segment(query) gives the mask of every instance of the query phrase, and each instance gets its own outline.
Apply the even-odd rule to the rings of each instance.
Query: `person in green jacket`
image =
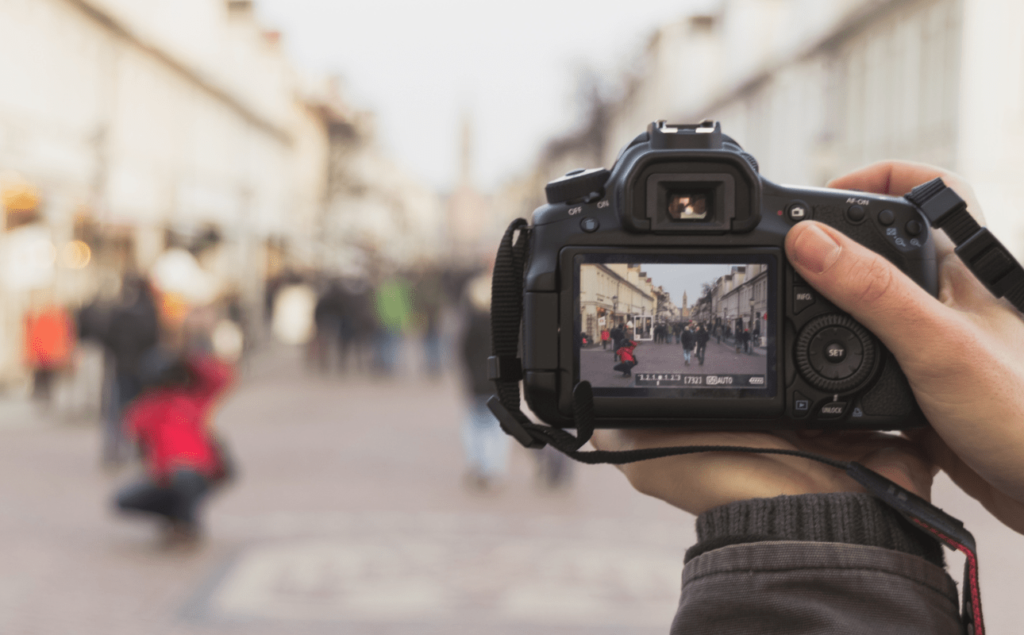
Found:
[[[375,366],[378,372],[389,375],[394,373],[397,365],[399,350],[403,335],[409,327],[412,312],[411,291],[408,283],[403,277],[391,276],[382,282],[377,288],[375,295],[375,305],[378,324],[378,331],[376,339]]]

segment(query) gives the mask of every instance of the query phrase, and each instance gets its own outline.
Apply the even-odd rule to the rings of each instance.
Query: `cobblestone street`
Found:
[[[509,482],[499,492],[479,493],[464,488],[458,426],[462,409],[454,380],[432,382],[409,373],[403,379],[327,378],[307,374],[294,350],[257,356],[242,383],[219,414],[219,426],[231,442],[242,469],[237,483],[210,502],[206,542],[192,551],[164,549],[150,523],[115,517],[108,508],[111,491],[132,474],[106,474],[98,466],[98,430],[94,425],[27,420],[30,410],[6,411],[0,430],[0,539],[0,633],[15,635],[141,635],[318,633],[665,633],[674,613],[684,549],[694,541],[692,517],[634,492],[613,467],[577,467],[569,489],[547,492],[534,483],[532,456],[514,447]],[[1024,565],[1023,541],[941,479],[936,488],[936,503],[963,520],[979,540],[983,596],[992,633],[1015,633],[1022,618],[1017,580]],[[950,557],[950,570],[959,583],[962,560]]]

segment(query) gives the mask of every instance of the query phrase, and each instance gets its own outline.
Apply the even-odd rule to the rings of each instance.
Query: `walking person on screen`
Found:
[[[688,325],[682,333],[681,337],[684,354],[684,361],[687,366],[690,364],[692,354],[694,350],[696,342],[695,334],[691,328],[693,327]]]

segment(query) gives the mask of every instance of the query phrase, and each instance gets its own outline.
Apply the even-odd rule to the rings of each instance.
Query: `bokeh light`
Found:
[[[80,240],[74,240],[65,244],[62,250],[62,261],[65,266],[71,269],[80,270],[88,266],[92,258],[92,254],[91,249],[88,244]]]

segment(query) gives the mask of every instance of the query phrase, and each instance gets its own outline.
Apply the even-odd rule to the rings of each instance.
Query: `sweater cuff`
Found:
[[[880,547],[921,557],[938,566],[945,567],[942,546],[933,538],[914,526],[902,516],[870,495],[858,493],[833,493],[744,500],[714,508],[700,515],[696,522],[698,542],[686,552],[686,562],[703,553],[732,544],[768,541],[796,541],[831,542]]]

